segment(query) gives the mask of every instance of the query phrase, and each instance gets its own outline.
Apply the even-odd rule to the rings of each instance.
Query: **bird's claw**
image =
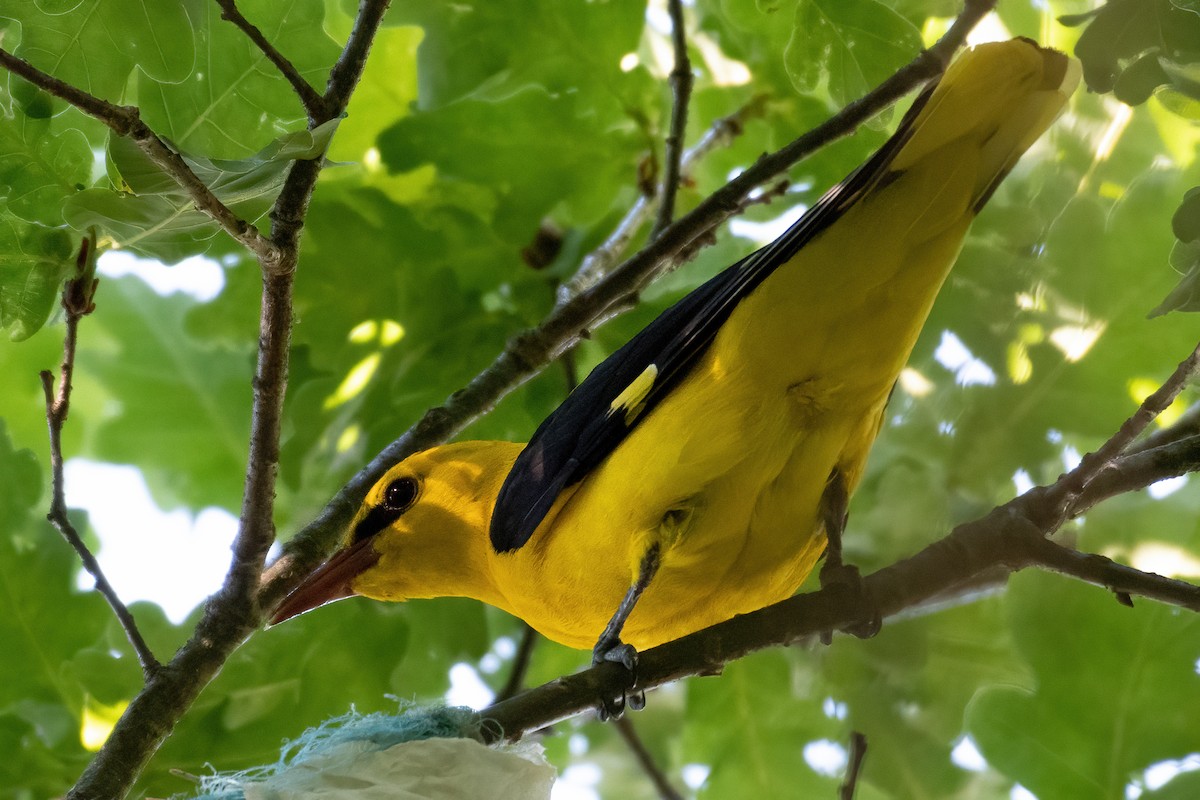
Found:
[[[841,563],[832,563],[827,561],[823,566],[819,576],[822,589],[836,587],[846,594],[847,601],[864,612],[858,621],[844,627],[843,631],[861,639],[868,639],[877,635],[882,626],[882,616],[877,606],[865,588],[861,575],[857,567]],[[829,645],[832,639],[832,631],[823,631],[820,636],[822,644]]]
[[[629,678],[628,686],[622,689],[616,697],[601,696],[597,708],[598,718],[602,721],[621,718],[627,706],[631,710],[642,710],[646,703],[644,690],[633,691],[637,681],[638,652],[633,646],[622,642],[618,639],[610,642],[603,639],[593,649],[593,665],[605,663],[613,663],[621,665],[627,671]]]

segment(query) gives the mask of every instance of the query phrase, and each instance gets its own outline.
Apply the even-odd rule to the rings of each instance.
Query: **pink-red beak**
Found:
[[[313,572],[294,590],[281,603],[270,620],[270,624],[274,625],[327,603],[354,595],[350,582],[362,572],[377,563],[379,556],[373,546],[372,539],[368,537],[353,543],[337,552]]]

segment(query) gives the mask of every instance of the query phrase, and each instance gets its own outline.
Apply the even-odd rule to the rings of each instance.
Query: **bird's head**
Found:
[[[490,441],[457,443],[419,452],[389,470],[367,495],[339,549],[286,597],[271,619],[272,625],[334,600],[355,595],[390,601],[443,596],[468,596],[494,603],[495,599],[489,564],[488,524],[500,488],[523,444]]]

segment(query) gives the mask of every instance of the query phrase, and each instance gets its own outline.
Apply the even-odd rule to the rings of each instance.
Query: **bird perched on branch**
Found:
[[[922,91],[890,140],[774,242],[733,265],[687,295],[596,368],[537,430],[528,445],[493,441],[455,443],[417,453],[394,467],[371,489],[341,548],[286,599],[274,615],[275,623],[334,599],[356,594],[383,600],[459,596],[475,598],[515,614],[552,639],[631,666],[635,647],[644,649],[786,598],[797,589],[830,543],[830,557],[840,557],[837,540],[849,495],[858,483],[892,389],[973,219],[1017,160],[1057,117],[1079,80],[1078,64],[1061,53],[1018,39],[976,47],[958,58],[938,83]]]

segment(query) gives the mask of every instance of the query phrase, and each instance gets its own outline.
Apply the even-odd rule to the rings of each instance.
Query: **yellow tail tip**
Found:
[[[912,123],[912,136],[892,164],[893,169],[903,171],[930,157],[949,163],[963,163],[968,156],[977,163],[979,203],[985,200],[1000,178],[1015,164],[1017,159],[1057,118],[1080,81],[1082,70],[1078,61],[1061,52],[1041,46],[1029,39],[1019,39],[983,44],[964,52],[950,67],[929,94]]]
[[[1082,77],[1082,68],[1080,62],[1060,51],[1050,48],[1045,48],[1030,40],[1022,38],[1014,41],[1027,42],[1040,53],[1043,63],[1041,89],[1045,90],[1058,91],[1066,97],[1070,96],[1078,86]]]

